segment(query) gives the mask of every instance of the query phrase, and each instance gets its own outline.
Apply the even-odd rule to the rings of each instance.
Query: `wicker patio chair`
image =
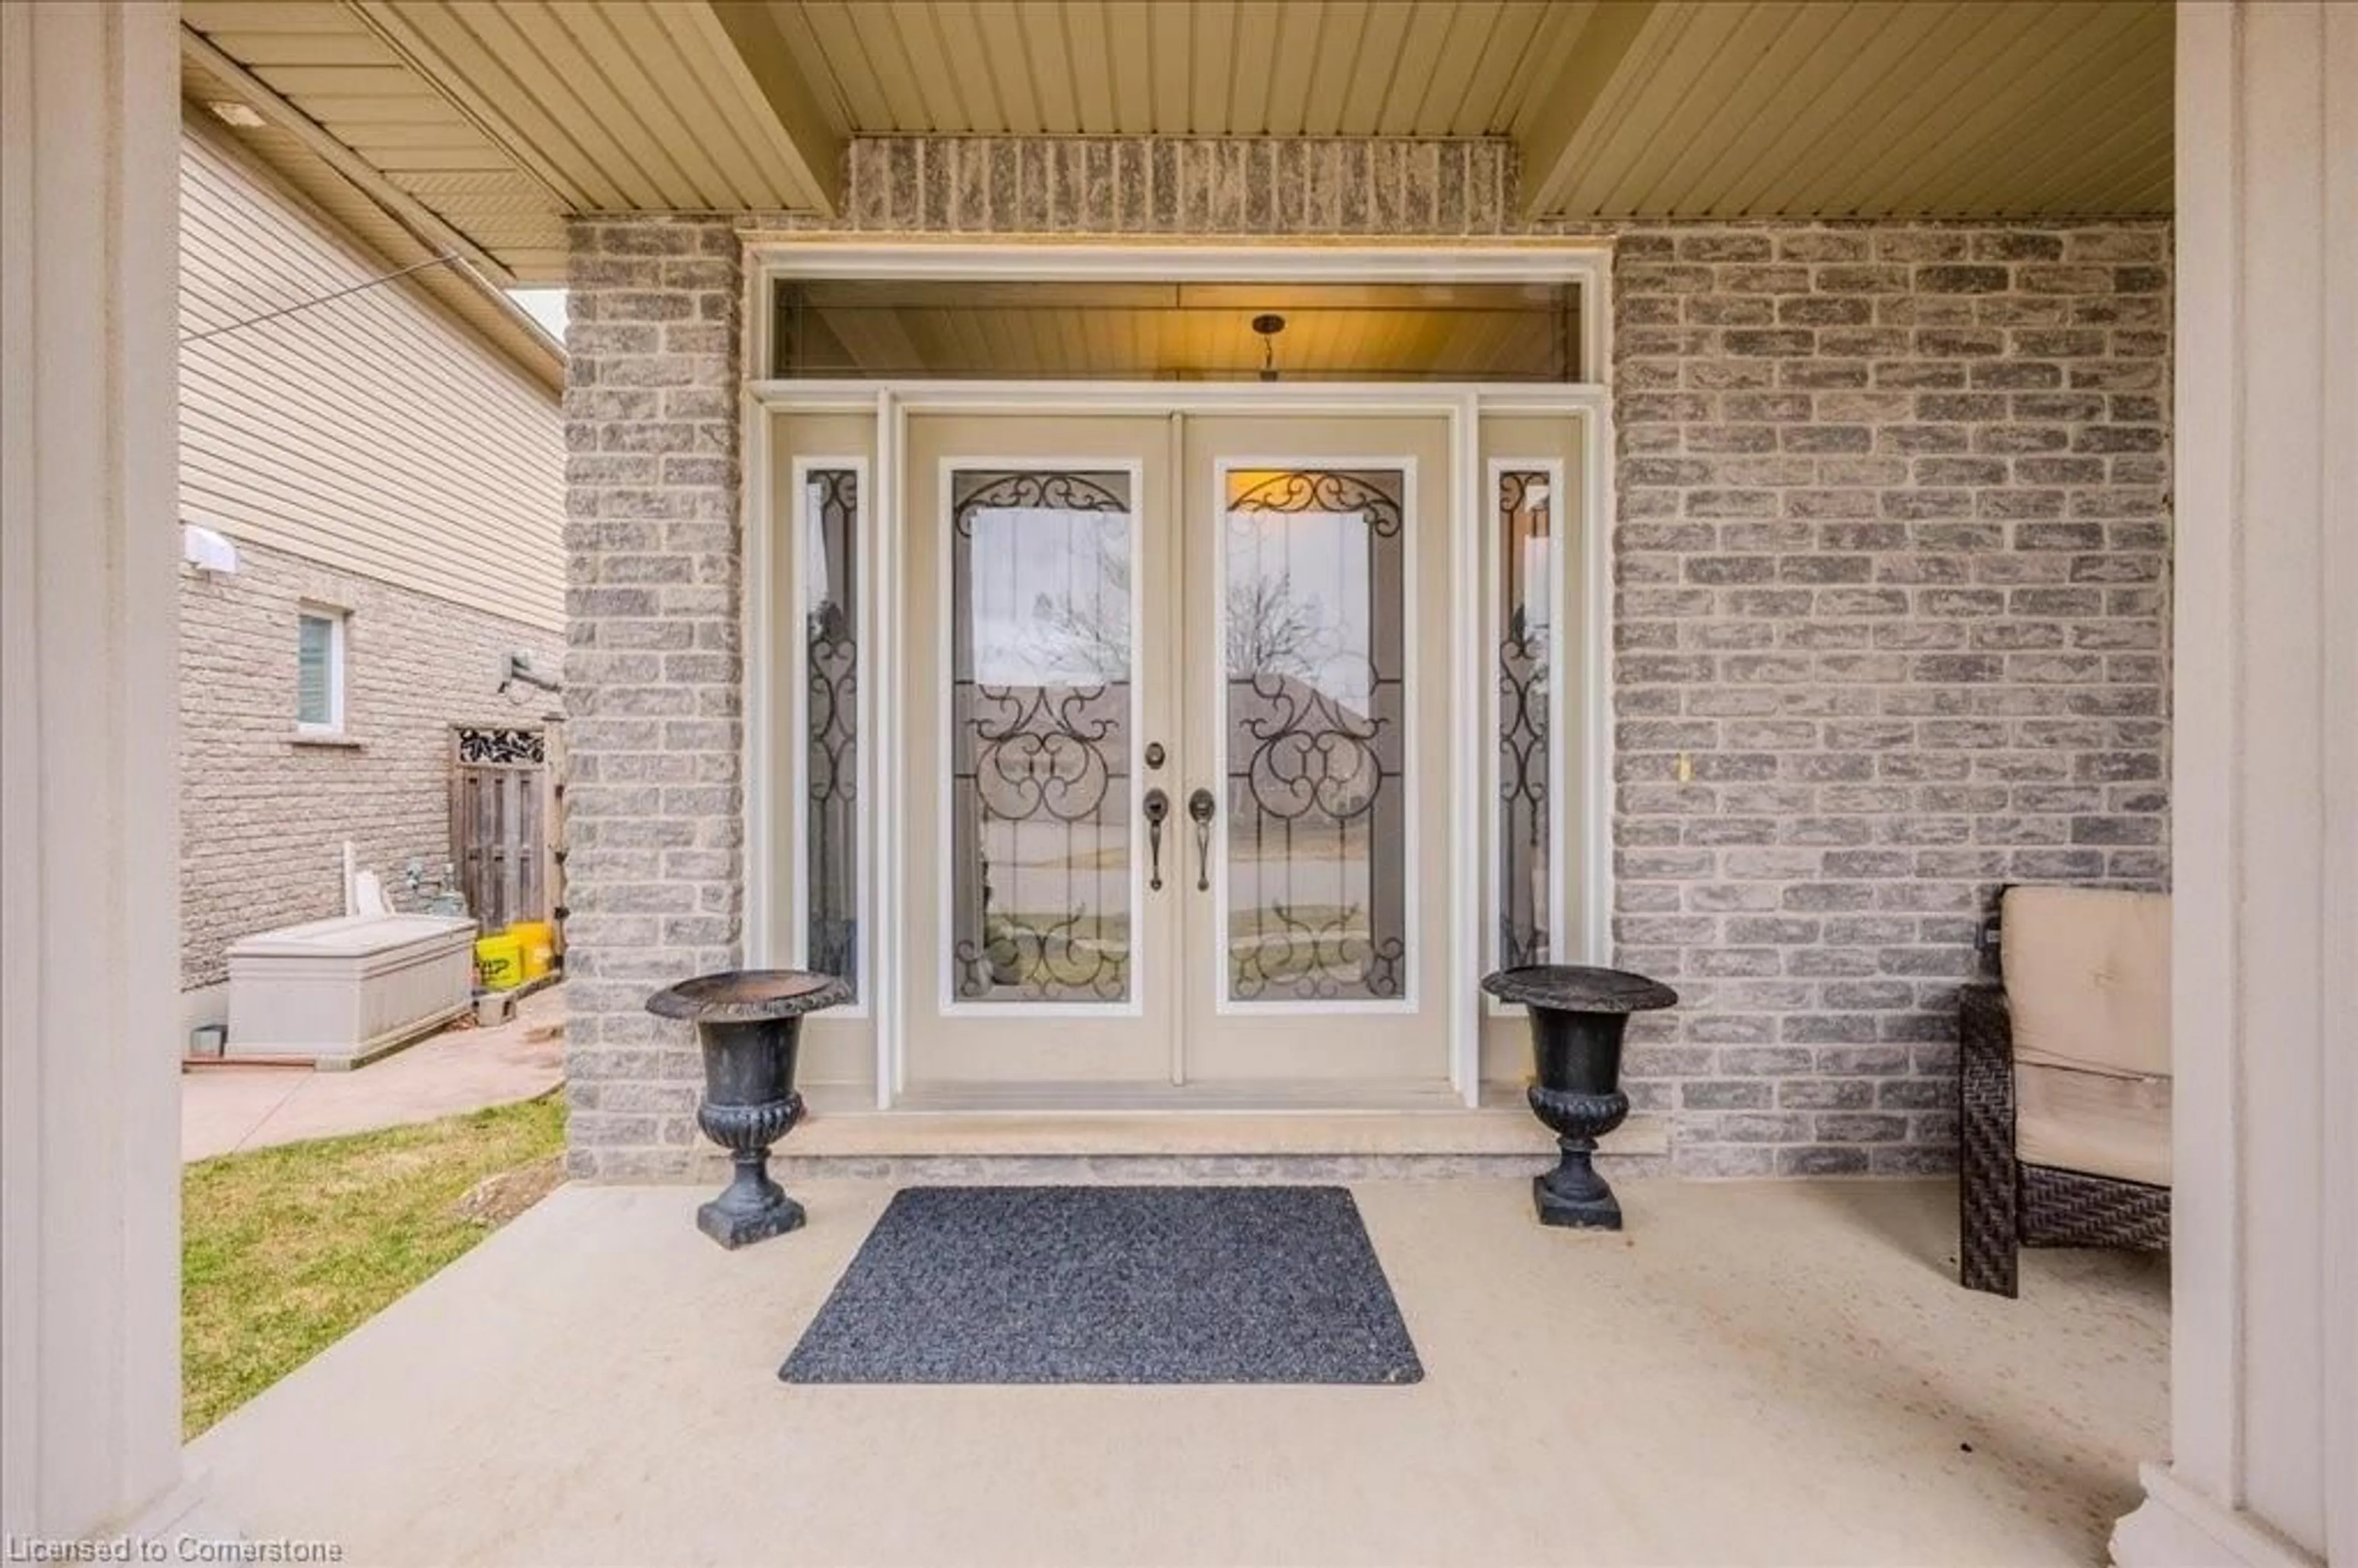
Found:
[[[1959,1069],[1961,1110],[1960,1274],[1964,1287],[2016,1296],[2018,1247],[2118,1247],[2157,1249],[2168,1247],[2170,1193],[2169,895],[2079,888],[2012,887],[2000,899],[2000,982],[1967,985],[1961,995]]]

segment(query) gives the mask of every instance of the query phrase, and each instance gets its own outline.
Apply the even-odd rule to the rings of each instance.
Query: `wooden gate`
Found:
[[[454,730],[450,836],[457,885],[481,930],[492,933],[518,920],[553,920],[559,902],[556,790],[549,732],[539,729],[482,729],[461,727]]]

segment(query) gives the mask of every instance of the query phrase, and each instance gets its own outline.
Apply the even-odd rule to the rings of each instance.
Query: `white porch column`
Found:
[[[75,1536],[116,1527],[173,1491],[180,1473],[178,1332],[178,1230],[175,378],[178,32],[176,4],[0,4],[0,1522],[14,1538]]]
[[[2172,1457],[2146,1470],[2147,1502],[2116,1528],[2113,1551],[2124,1565],[2358,1563],[2358,7],[2321,0],[2207,1],[2179,8],[2176,123],[2178,215],[2175,895],[2175,1170]]]

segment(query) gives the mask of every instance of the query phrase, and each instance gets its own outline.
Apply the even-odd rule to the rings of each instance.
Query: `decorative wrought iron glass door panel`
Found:
[[[951,989],[957,1002],[1091,1003],[1125,1001],[1130,997],[1134,716],[1135,479],[1124,470],[951,468]]]
[[[1453,802],[1449,744],[1452,443],[1446,417],[1284,416],[1191,417],[1184,437],[1185,780],[1190,814],[1184,934],[1184,1062],[1189,1081],[1336,1080],[1355,1085],[1444,1086],[1448,1082],[1449,826]]]
[[[1226,798],[1218,882],[1225,994],[1233,1002],[1403,1001],[1409,995],[1406,840],[1404,521],[1410,474],[1402,468],[1221,468],[1221,712],[1217,722]]]
[[[1500,968],[1550,962],[1552,910],[1550,778],[1550,686],[1554,612],[1552,512],[1557,480],[1552,470],[1526,464],[1492,466],[1499,595],[1495,610],[1498,802],[1494,830],[1498,892],[1494,902],[1493,957]]]
[[[901,808],[891,822],[903,914],[896,927],[904,1071],[910,1084],[938,1087],[1011,1082],[1170,1082],[1174,1076],[1178,916],[1173,874],[1175,824],[1147,820],[1153,801],[1167,812],[1177,750],[1170,422],[1160,418],[939,414],[909,416],[900,510],[903,540],[895,686]]]
[[[805,790],[806,965],[851,982],[856,999],[862,979],[859,968],[859,600],[863,590],[858,546],[862,503],[860,470],[846,462],[804,467],[797,511],[804,535],[800,556],[805,684]]]

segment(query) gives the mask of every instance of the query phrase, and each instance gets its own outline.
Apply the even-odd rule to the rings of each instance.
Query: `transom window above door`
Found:
[[[1568,383],[1581,381],[1585,352],[1579,283],[1569,282],[1454,283],[1044,282],[967,280],[786,278],[773,282],[772,374],[777,377],[1268,382]]]

